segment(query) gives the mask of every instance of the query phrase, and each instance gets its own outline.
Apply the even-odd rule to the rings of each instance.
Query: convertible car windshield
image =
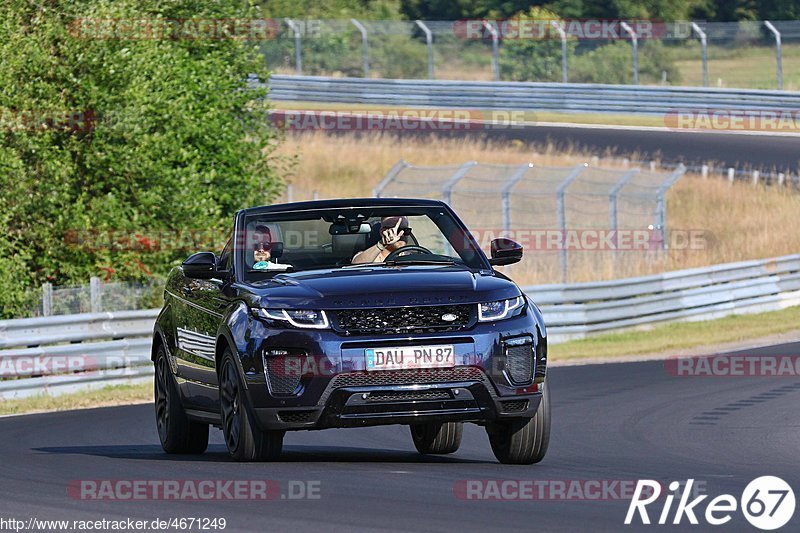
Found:
[[[307,211],[254,213],[246,216],[238,238],[240,254],[239,264],[243,266],[245,280],[257,281],[277,272],[294,272],[306,270],[338,268],[359,268],[365,265],[420,264],[453,264],[476,270],[488,268],[485,258],[459,222],[447,211],[439,207],[405,207],[394,206],[360,208],[311,210]]]

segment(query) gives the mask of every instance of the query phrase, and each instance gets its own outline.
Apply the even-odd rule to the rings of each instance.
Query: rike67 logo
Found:
[[[698,515],[707,523],[716,526],[728,523],[739,509],[749,523],[756,528],[763,530],[775,530],[787,524],[794,514],[795,506],[795,496],[791,486],[782,479],[774,476],[762,476],[751,481],[745,488],[739,500],[731,494],[722,494],[704,503],[709,495],[699,495],[690,500],[695,479],[688,479],[685,484],[675,481],[671,482],[668,486],[669,491],[663,499],[663,506],[655,519],[657,524],[662,525],[670,523],[674,525],[681,524],[684,517],[692,525],[699,524]],[[648,510],[648,506],[657,502],[662,497],[662,484],[654,480],[638,480],[624,523],[629,525],[640,520],[642,524],[648,525],[652,523]],[[650,511],[656,511],[660,501],[651,507]],[[678,502],[673,511],[673,504],[677,496]]]

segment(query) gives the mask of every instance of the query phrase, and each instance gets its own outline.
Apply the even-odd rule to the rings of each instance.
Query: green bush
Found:
[[[501,79],[515,81],[562,81],[562,43],[551,27],[546,27],[545,31],[551,32],[547,38],[535,39],[512,39],[504,40],[499,50],[499,62],[501,74]],[[511,18],[515,20],[537,20],[549,22],[558,20],[558,15],[544,8],[534,7],[527,12],[521,12]],[[574,54],[576,44],[573,39],[568,42],[568,58]]]
[[[616,41],[610,44],[601,46],[586,53],[580,53],[570,58],[569,71],[569,81],[579,83],[631,84],[633,78],[632,61],[632,47],[630,41]],[[640,42],[639,51],[639,75],[641,83],[657,83],[661,80],[662,72],[666,70],[669,83],[675,84],[681,81],[680,72],[673,61],[669,50],[659,41]]]
[[[37,2],[6,0],[0,7],[0,110],[4,118],[0,132],[0,186],[5,200],[0,225],[0,301],[4,318],[16,315],[30,288],[50,280],[56,285],[85,283],[92,274],[115,280],[134,280],[164,273],[187,253],[178,247],[144,249],[75,246],[66,241],[70,232],[113,231],[120,235],[163,230],[221,230],[228,227],[235,210],[249,205],[269,203],[281,190],[281,181],[270,163],[274,134],[265,117],[265,89],[249,90],[246,81],[251,73],[264,82],[268,73],[254,41],[234,39],[173,38],[143,39],[93,38],[87,20],[230,19],[251,17],[251,8],[241,2],[133,0],[86,0],[78,9],[68,0]],[[17,119],[27,113],[46,118],[26,123]],[[68,115],[79,115],[70,125],[61,118]]]

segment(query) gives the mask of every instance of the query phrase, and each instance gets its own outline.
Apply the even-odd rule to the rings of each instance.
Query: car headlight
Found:
[[[525,300],[523,296],[518,296],[514,298],[478,304],[478,315],[479,321],[484,322],[501,320],[515,316],[521,313],[524,305]]]
[[[272,309],[258,308],[253,310],[257,317],[264,319],[286,322],[297,328],[326,329],[330,326],[326,313],[322,310],[305,310],[283,309]]]

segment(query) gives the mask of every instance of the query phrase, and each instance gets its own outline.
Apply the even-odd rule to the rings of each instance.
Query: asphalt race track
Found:
[[[677,377],[666,371],[664,362],[647,362],[551,368],[549,377],[553,401],[554,430],[548,456],[538,465],[520,467],[496,464],[483,429],[468,424],[461,450],[449,457],[422,457],[415,452],[406,427],[288,433],[281,463],[237,464],[228,461],[219,431],[214,430],[210,452],[202,456],[173,457],[160,452],[151,405],[144,405],[4,418],[0,420],[2,472],[0,511],[3,517],[60,519],[226,517],[229,530],[290,531],[357,530],[456,531],[601,531],[674,530],[675,526],[622,526],[629,500],[515,501],[461,500],[453,491],[464,480],[510,479],[547,481],[660,479],[664,484],[694,478],[711,497],[728,492],[738,499],[748,481],[763,475],[779,475],[797,490],[800,485],[800,377]],[[182,480],[277,479],[284,497],[290,481],[319,481],[319,500],[228,501],[86,501],[67,495],[68,482],[87,479]],[[684,517],[681,530],[754,531],[739,511],[725,527],[689,526]],[[747,351],[758,356],[799,354],[800,342]],[[783,530],[798,531],[799,512]],[[656,521],[661,510],[660,504],[650,515]]]

